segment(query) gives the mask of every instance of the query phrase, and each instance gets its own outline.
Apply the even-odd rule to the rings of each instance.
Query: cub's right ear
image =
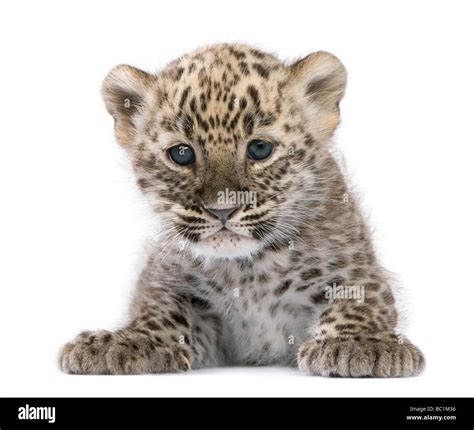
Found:
[[[141,70],[128,65],[119,65],[112,69],[104,80],[102,87],[102,95],[106,105],[107,111],[114,117],[117,138],[120,144],[124,146],[128,145],[132,136],[134,128],[134,124],[133,119],[138,110],[143,106],[145,97],[148,91],[155,81],[155,77]]]

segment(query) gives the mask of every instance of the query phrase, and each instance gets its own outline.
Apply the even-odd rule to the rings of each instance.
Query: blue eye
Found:
[[[176,163],[180,165],[189,165],[195,162],[195,154],[193,149],[191,146],[183,144],[178,144],[168,149],[168,153],[171,159]]]
[[[265,159],[272,153],[273,147],[271,143],[260,140],[253,140],[248,143],[247,149],[247,154],[250,159],[258,161]]]

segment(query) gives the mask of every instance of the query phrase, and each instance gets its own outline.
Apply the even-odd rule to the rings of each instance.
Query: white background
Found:
[[[468,1],[254,1],[55,1],[3,2],[0,8],[0,396],[164,395],[459,396],[474,395],[473,372],[473,192],[474,9]],[[348,88],[342,107],[343,122],[337,135],[338,147],[343,154],[353,183],[357,185],[375,231],[375,240],[383,262],[400,277],[408,319],[407,335],[426,353],[427,369],[421,377],[409,379],[373,380],[324,379],[305,376],[295,370],[271,368],[201,370],[186,374],[107,377],[64,375],[57,369],[56,358],[59,347],[83,329],[118,327],[123,320],[129,295],[143,257],[141,249],[155,226],[137,189],[127,161],[113,139],[113,122],[105,110],[99,91],[103,77],[116,64],[127,63],[153,71],[198,45],[225,41],[246,42],[277,53],[281,58],[293,59],[321,49],[337,54],[350,72]]]

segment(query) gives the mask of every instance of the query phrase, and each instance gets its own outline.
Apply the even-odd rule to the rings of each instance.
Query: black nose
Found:
[[[213,208],[213,207],[203,205],[203,209],[209,213],[211,214],[222,222],[222,224],[225,224],[228,219],[239,209],[239,206],[236,206],[224,209]]]

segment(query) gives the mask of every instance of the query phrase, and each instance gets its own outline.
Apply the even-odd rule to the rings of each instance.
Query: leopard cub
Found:
[[[388,275],[377,261],[365,221],[331,152],[331,138],[340,121],[339,103],[346,87],[346,70],[339,60],[327,52],[317,52],[290,64],[244,44],[218,44],[198,49],[170,63],[159,74],[151,74],[127,65],[116,66],[105,79],[102,90],[107,109],[114,119],[116,139],[129,155],[140,187],[160,216],[163,237],[151,254],[136,287],[128,325],[117,331],[84,332],[62,348],[59,365],[65,372],[79,374],[128,374],[174,372],[213,366],[244,365],[293,365],[312,375],[352,377],[402,377],[420,374],[424,366],[424,357],[417,347],[396,333],[397,313]]]

